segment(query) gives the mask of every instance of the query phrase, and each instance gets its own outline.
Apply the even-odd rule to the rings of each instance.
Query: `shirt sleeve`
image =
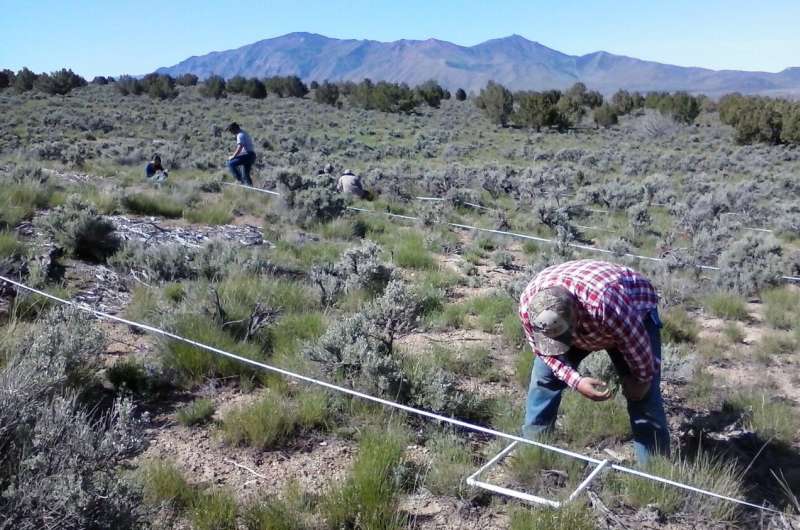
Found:
[[[576,388],[581,378],[580,373],[568,364],[560,360],[558,356],[543,356],[536,347],[533,340],[533,330],[531,326],[525,309],[521,308],[519,314],[526,337],[534,355],[539,356],[544,363],[550,368],[556,377],[568,385],[572,389]]]
[[[604,323],[616,340],[616,346],[629,368],[633,378],[640,382],[650,382],[654,375],[654,359],[649,335],[643,321],[643,316],[632,304],[625,294],[614,288],[610,288],[604,293],[602,309],[602,316]]]
[[[238,145],[245,145],[245,140],[244,133],[240,132],[237,135],[236,140]]]

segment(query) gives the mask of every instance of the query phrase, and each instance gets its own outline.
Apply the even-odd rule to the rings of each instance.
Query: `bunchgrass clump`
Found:
[[[745,299],[741,295],[725,292],[717,292],[707,297],[704,302],[705,307],[715,316],[725,319],[734,320],[745,320],[749,317]]]
[[[236,530],[237,526],[236,522],[238,509],[236,501],[232,493],[221,489],[217,489],[200,493],[195,499],[190,512],[190,518],[193,530]]]
[[[402,237],[395,243],[391,249],[392,258],[395,264],[401,268],[425,270],[430,270],[435,268],[435,262],[432,255],[425,247],[423,238],[417,233],[408,231],[402,234]]]
[[[408,434],[396,427],[365,432],[360,441],[358,454],[343,484],[334,483],[320,503],[328,528],[335,530],[342,528],[355,528],[391,530],[404,528],[408,518],[397,510],[398,497],[401,490],[402,480],[403,453],[407,444]]]
[[[208,378],[237,376],[251,378],[257,375],[255,369],[231,359],[181,341],[166,339],[160,342],[160,351],[165,368],[174,370],[182,385],[190,387],[203,381]],[[252,359],[263,359],[262,348],[251,342],[241,342],[222,329],[208,316],[196,313],[183,313],[175,316],[174,330],[177,334],[214,347]]]
[[[135,394],[142,394],[147,391],[149,384],[147,373],[141,363],[130,359],[126,359],[117,362],[107,370],[106,375],[109,381],[117,391],[128,392]]]
[[[764,393],[751,389],[741,391],[731,396],[724,402],[723,407],[728,409],[737,411],[741,413],[746,427],[765,441],[771,439],[786,444],[791,444],[796,437],[800,428],[800,419],[791,404],[778,400]]]
[[[178,422],[187,427],[202,425],[209,422],[213,416],[216,410],[215,406],[212,400],[203,398],[197,399],[177,411],[176,416]]]
[[[546,489],[563,493],[567,490],[563,488],[577,487],[583,476],[586,466],[585,462],[556,453],[536,446],[521,443],[509,457],[506,464],[515,480],[534,491],[543,493]],[[551,436],[543,435],[537,441],[546,444],[552,443],[556,445]],[[550,471],[556,469],[567,475],[551,476]]]
[[[424,479],[425,487],[436,495],[448,495],[463,498],[467,497],[470,489],[465,482],[466,477],[474,471],[474,462],[469,448],[462,437],[452,433],[440,433],[434,437],[426,444],[431,452],[430,464]]]
[[[733,503],[687,492],[677,488],[651,480],[644,479],[628,474],[617,473],[608,482],[606,491],[618,494],[626,505],[638,508],[655,504],[661,512],[669,515],[679,512],[692,515],[709,523],[729,523],[735,519],[737,507]],[[722,460],[707,453],[701,453],[692,460],[678,456],[672,459],[655,456],[651,457],[644,471],[651,474],[731,497],[740,498],[742,493],[741,477],[735,462]]]
[[[800,324],[800,295],[796,290],[787,288],[775,288],[764,292],[762,296],[765,305],[764,318],[769,325],[775,328],[783,330],[791,330]]]
[[[19,241],[15,233],[10,231],[0,231],[0,259],[16,257],[24,255],[25,251],[25,244]]]
[[[122,204],[129,212],[140,215],[173,218],[181,217],[184,209],[184,204],[165,194],[141,193],[133,193],[123,197]]]
[[[145,502],[155,505],[168,504],[174,508],[180,510],[191,506],[198,493],[197,488],[189,483],[182,472],[172,462],[163,460],[152,460],[142,465],[138,471],[138,477],[142,488]]]
[[[699,329],[697,324],[691,316],[687,313],[685,309],[678,307],[673,307],[663,314],[663,326],[661,332],[662,339],[667,343],[692,343],[696,342],[699,334]]]
[[[757,355],[768,363],[772,361],[772,357],[779,355],[786,355],[794,352],[798,350],[798,338],[796,334],[785,332],[773,332],[766,332],[761,338],[757,348]]]
[[[739,325],[735,322],[727,322],[723,327],[721,331],[722,335],[730,342],[733,344],[739,344],[743,342],[746,336],[745,333]]]
[[[596,520],[591,511],[583,504],[579,502],[573,502],[559,509],[539,508],[528,509],[524,508],[516,508],[511,511],[509,530],[594,530],[598,528]]]
[[[563,435],[574,447],[582,447],[610,439],[620,440],[630,435],[630,423],[624,400],[619,393],[615,398],[600,402],[594,402],[585,398],[574,392],[566,392],[563,397],[561,406],[563,430]]]
[[[222,419],[221,428],[223,439],[228,443],[234,445],[245,445],[262,449],[271,449],[286,444],[294,434],[324,427],[328,419],[328,399],[326,394],[312,390],[302,393],[295,398],[268,390],[264,396],[253,404],[242,406],[232,410]]]
[[[223,225],[228,224],[232,221],[234,217],[231,206],[223,201],[209,204],[203,204],[183,210],[183,217],[188,221],[192,223],[208,225]]]

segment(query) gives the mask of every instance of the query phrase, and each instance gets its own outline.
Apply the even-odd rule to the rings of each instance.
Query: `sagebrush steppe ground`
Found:
[[[88,86],[61,97],[1,92],[2,271],[52,292],[257,359],[511,432],[519,429],[531,359],[515,314],[518,289],[547,263],[598,255],[568,246],[579,241],[616,251],[602,257],[644,270],[662,294],[664,322],[664,391],[678,462],[654,464],[654,471],[792,513],[796,508],[772,472],[796,495],[800,489],[800,371],[800,291],[777,277],[800,274],[800,148],[784,146],[738,146],[715,112],[705,112],[689,127],[648,111],[625,117],[612,129],[580,126],[565,133],[498,127],[489,123],[468,99],[407,115],[325,106],[303,98],[205,99],[191,86],[168,102],[118,94],[109,86]],[[30,339],[59,329],[74,354],[30,407],[67,395],[94,411],[113,408],[114,399],[128,399],[142,439],[115,454],[113,478],[127,485],[85,490],[128,499],[135,509],[115,504],[116,513],[136,513],[130,524],[203,528],[455,528],[782,527],[790,522],[608,474],[592,486],[593,496],[563,514],[533,509],[468,488],[462,480],[502,446],[487,437],[449,429],[218,360],[196,349],[150,337],[114,324],[75,322],[75,315],[50,314],[51,304],[3,289],[3,388],[13,389],[21,357],[56,355]],[[596,404],[568,395],[553,442],[593,456],[631,462],[624,400]],[[559,496],[585,472],[573,464],[537,453],[510,458],[494,480]],[[37,506],[73,489],[25,458],[19,469],[2,468],[3,511]],[[222,130],[231,120],[241,123],[260,147],[255,183],[297,199],[295,203],[220,184],[233,139]],[[377,199],[357,206],[421,217],[416,223],[342,211],[344,203],[327,182],[313,177],[326,162],[356,171]],[[445,221],[553,238],[557,244],[534,243],[451,228]],[[146,182],[141,166],[157,151],[171,171],[163,186]],[[307,178],[308,191],[289,185],[292,172]],[[656,263],[623,257],[626,251],[665,259]],[[589,369],[609,373],[598,352]],[[70,328],[98,332],[69,341]],[[443,204],[416,200],[415,195],[447,198]],[[57,245],[65,255],[52,262],[47,254]],[[720,266],[720,272],[697,269],[698,264]],[[464,202],[480,203],[490,210],[471,209]],[[20,494],[19,485],[41,485]]]

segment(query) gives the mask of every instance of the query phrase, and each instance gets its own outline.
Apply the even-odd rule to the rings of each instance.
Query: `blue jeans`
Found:
[[[654,453],[669,455],[670,447],[669,431],[660,390],[660,368],[657,366],[649,391],[641,401],[626,401],[633,435],[635,456],[638,463],[645,464],[649,455]],[[535,439],[539,434],[551,430],[554,426],[563,391],[568,386],[555,376],[549,367],[537,356],[534,362],[528,396],[525,421],[523,428],[523,436],[529,439]],[[660,320],[656,309],[645,315],[645,326],[650,337],[653,354],[661,360]],[[559,358],[576,369],[582,360],[591,353],[574,348]],[[617,371],[621,377],[628,374],[629,370],[619,352],[609,351],[608,353]]]
[[[250,174],[250,172],[256,157],[255,153],[242,154],[231,159],[227,162],[227,166],[231,175],[241,183],[249,186],[253,186]]]

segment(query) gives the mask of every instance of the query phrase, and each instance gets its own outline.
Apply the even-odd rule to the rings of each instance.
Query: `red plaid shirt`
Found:
[[[557,357],[540,355],[533,342],[533,331],[527,311],[528,304],[533,295],[541,289],[558,286],[566,288],[577,300],[576,324],[573,330],[573,346],[588,351],[611,349],[618,351],[626,362],[634,378],[644,383],[652,379],[656,360],[652,353],[650,339],[643,320],[644,316],[658,304],[658,295],[650,282],[638,273],[626,267],[597,260],[568,261],[545,269],[532,280],[521,295],[519,313],[525,333],[534,352],[549,366],[556,376],[574,389],[582,377],[577,371]]]

